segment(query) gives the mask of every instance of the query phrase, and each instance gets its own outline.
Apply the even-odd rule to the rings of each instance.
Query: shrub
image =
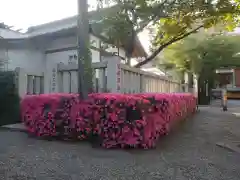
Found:
[[[15,82],[15,76],[13,72],[0,72],[0,103],[0,125],[3,125],[16,123],[20,122],[19,109],[19,98],[16,87]]]
[[[167,134],[175,123],[185,118],[195,112],[196,104],[196,100],[192,95],[179,93],[163,94],[152,93],[134,94],[130,95],[114,93],[96,93],[90,94],[88,100],[84,101],[78,98],[78,94],[65,94],[57,94],[26,96],[21,103],[22,119],[29,132],[37,136],[45,136],[78,139],[87,139],[97,137],[97,142],[102,146],[106,148],[121,147],[133,147],[150,148],[155,147],[156,143],[160,136]]]

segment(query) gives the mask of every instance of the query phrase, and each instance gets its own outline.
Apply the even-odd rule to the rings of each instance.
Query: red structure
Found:
[[[236,67],[232,68],[223,68],[216,70],[217,75],[216,82],[216,89],[214,89],[212,90],[213,94],[213,96],[217,97],[221,97],[222,95],[222,90],[226,88],[226,93],[227,99],[240,99],[240,69],[239,67]],[[216,93],[219,93],[217,96]]]
[[[240,87],[240,68],[236,68],[234,72],[235,72],[235,83],[236,87]]]
[[[217,75],[216,82],[216,86],[219,88],[225,88],[223,87],[233,88],[240,87],[240,68],[233,68],[229,69],[231,68],[227,68],[222,69],[224,68],[216,70]]]

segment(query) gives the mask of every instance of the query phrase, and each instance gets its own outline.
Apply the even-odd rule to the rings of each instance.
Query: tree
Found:
[[[207,80],[209,89],[213,88],[216,79],[216,75],[215,70],[222,67],[240,67],[240,55],[239,57],[240,48],[239,46],[240,36],[223,34],[223,35],[208,34],[200,33],[191,36],[171,45],[164,50],[165,61],[161,62],[161,64],[170,64],[178,71],[189,72],[193,74],[197,75],[199,87],[205,88],[206,79]],[[202,95],[203,97],[206,95]]]
[[[180,70],[187,71],[197,74],[201,74],[201,73],[206,67],[210,67],[214,70],[221,67],[240,66],[240,56],[237,55],[240,51],[239,44],[240,36],[232,35],[208,35],[204,34],[200,36],[195,35],[187,38],[171,45],[167,48],[164,51],[165,62],[160,63],[172,64],[175,68]]]
[[[205,103],[210,101],[209,97],[211,96],[206,96],[206,92],[210,93],[210,90],[213,88],[216,81],[217,80],[215,70],[219,68],[224,67],[230,68],[235,66],[240,67],[240,55],[239,57],[240,48],[239,46],[240,36],[235,35],[223,34],[216,34],[199,33],[190,36],[182,40],[171,45],[164,50],[164,54],[165,60],[160,64],[169,64],[173,65],[173,68],[179,71],[190,72],[190,74],[194,74],[197,76],[198,84],[199,89],[198,94],[199,103]],[[208,84],[208,86],[205,85]]]
[[[174,0],[105,0],[109,3],[115,4],[118,8],[116,12],[105,18],[104,22],[107,24],[104,30],[107,35],[109,41],[113,43],[119,42],[120,41],[125,43],[121,44],[127,49],[127,55],[129,59],[131,56],[136,35],[149,27],[154,29],[153,51],[151,55],[135,66],[139,67],[153,60],[160,52],[173,43],[178,41],[198,31],[203,28],[210,28],[218,24],[223,25],[225,29],[232,30],[238,22],[239,9],[240,5],[238,0],[233,1],[231,0],[180,0],[182,1]]]

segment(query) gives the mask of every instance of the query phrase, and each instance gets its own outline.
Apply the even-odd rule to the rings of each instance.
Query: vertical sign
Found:
[[[51,87],[52,92],[55,92],[56,90],[56,78],[57,74],[56,76],[57,71],[56,68],[53,68],[52,71],[52,89]]]
[[[116,73],[117,81],[117,92],[120,92],[121,88],[121,70],[120,63],[117,63],[117,75]]]

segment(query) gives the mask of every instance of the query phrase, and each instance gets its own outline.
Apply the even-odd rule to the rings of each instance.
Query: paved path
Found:
[[[112,180],[116,179],[121,180],[194,180],[240,180],[240,154],[230,148],[220,147],[215,144],[220,142],[240,144],[240,119],[232,114],[236,109],[231,109],[227,112],[222,112],[220,108],[216,106],[210,107],[200,107],[201,112],[197,114],[193,120],[189,120],[180,126],[177,131],[173,132],[168,136],[161,139],[157,148],[153,150],[144,151],[138,150],[125,151],[121,150],[112,150],[94,149],[89,144],[81,142],[79,143],[54,142],[33,139],[28,137],[25,133],[17,132],[12,132],[5,130],[0,130],[0,180],[81,180],[94,179]]]

